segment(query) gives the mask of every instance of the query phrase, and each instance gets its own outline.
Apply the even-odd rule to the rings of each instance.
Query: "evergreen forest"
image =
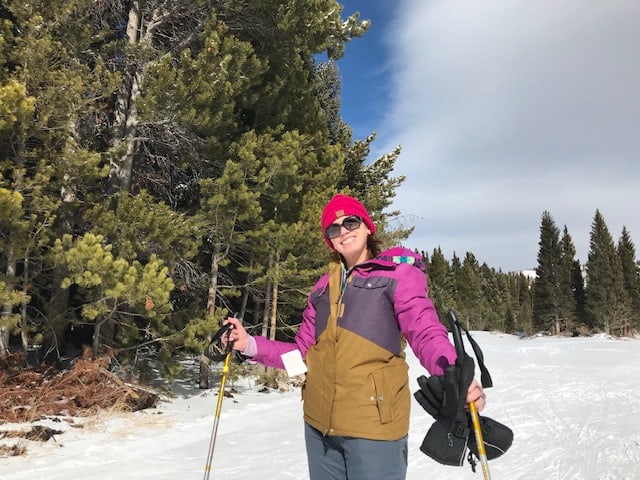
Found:
[[[202,354],[223,319],[236,311],[253,334],[285,339],[293,336],[310,288],[327,265],[328,253],[319,228],[320,210],[336,191],[357,196],[369,209],[385,246],[404,243],[412,228],[392,228],[401,212],[392,210],[393,198],[405,179],[392,173],[401,147],[372,160],[369,154],[376,135],[357,140],[341,117],[341,81],[336,63],[348,42],[365,34],[370,24],[357,13],[347,15],[334,0],[193,0],[185,3],[162,0],[0,0],[0,356],[19,350],[59,363],[85,344],[96,354],[114,350],[123,365],[133,365],[142,354],[152,354],[170,374],[177,353]],[[442,317],[452,308],[470,329],[573,335],[599,332],[630,336],[640,323],[640,278],[633,241],[625,228],[616,243],[599,211],[594,212],[589,257],[581,266],[568,230],[559,230],[549,212],[542,212],[536,279],[519,272],[505,273],[479,262],[471,252],[447,260],[439,247],[406,245],[425,257],[430,294]]]

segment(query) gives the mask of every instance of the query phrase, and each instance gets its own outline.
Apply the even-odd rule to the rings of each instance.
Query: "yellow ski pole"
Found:
[[[224,392],[226,380],[229,369],[233,343],[231,342],[227,342],[222,373],[218,395],[214,421],[210,441],[207,462],[205,466],[204,480],[209,480],[213,455],[216,441],[222,403],[224,396]],[[214,336],[210,345],[219,340],[226,331],[229,335],[228,331],[234,327],[228,323],[223,326]],[[206,353],[209,357],[216,360],[220,360],[220,357],[212,354]]]
[[[217,403],[212,433],[210,441],[209,450],[205,471],[204,479],[208,480],[210,476],[211,465],[215,446],[219,422],[221,408],[224,395],[224,390],[230,362],[231,352],[228,352],[225,357],[220,387],[218,395]]]
[[[474,402],[468,403],[473,428],[478,449],[479,460],[480,459],[485,480],[490,480],[490,475],[488,465],[488,460],[484,443],[477,409]],[[453,310],[449,310],[448,315],[448,319],[450,323],[456,351],[458,359],[457,362],[461,360],[465,354],[462,338],[461,328],[457,318]],[[486,382],[483,378],[483,386],[491,386],[490,377],[488,377],[488,372],[482,372],[487,374],[488,379]]]
[[[488,460],[484,443],[480,424],[478,412],[476,408],[475,403],[471,402],[467,405],[469,405],[473,428],[475,435],[476,441],[478,448],[478,452],[485,480],[490,480],[490,476],[488,464]]]

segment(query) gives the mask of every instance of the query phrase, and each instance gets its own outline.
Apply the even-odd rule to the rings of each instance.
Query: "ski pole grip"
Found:
[[[214,361],[221,361],[225,360],[225,356],[233,351],[233,346],[234,342],[229,341],[229,333],[235,326],[231,323],[226,323],[213,335],[209,344],[205,350],[205,355],[210,359]],[[220,342],[224,334],[227,334],[227,341],[224,349],[221,354],[219,348],[217,352],[215,347],[212,348],[219,340]],[[232,318],[236,318],[236,314],[234,314]]]
[[[447,314],[451,329],[452,333],[457,356],[457,363],[461,363],[464,357],[465,352],[462,337],[461,331],[456,314],[453,310],[449,310]]]
[[[221,339],[223,335],[233,328],[233,325],[230,323],[228,323],[224,325],[213,335],[211,342],[215,342]]]

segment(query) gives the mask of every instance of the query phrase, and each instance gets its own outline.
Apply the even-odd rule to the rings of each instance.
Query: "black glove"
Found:
[[[433,417],[437,420],[443,418],[453,419],[465,407],[467,391],[473,379],[474,371],[474,360],[465,353],[462,361],[446,368],[444,375],[427,377],[423,375],[417,379],[420,389],[413,394],[420,405]]]
[[[425,411],[434,418],[436,419],[441,416],[441,410],[444,398],[444,376],[442,375],[437,376],[433,375],[429,377],[422,375],[417,379],[420,389],[413,394],[415,398]]]

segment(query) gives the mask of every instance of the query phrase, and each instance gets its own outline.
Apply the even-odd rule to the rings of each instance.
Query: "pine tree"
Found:
[[[119,73],[120,83],[114,90],[114,101],[110,106],[113,117],[110,130],[104,133],[108,136],[109,186],[111,191],[135,192],[144,185],[137,185],[139,172],[144,173],[150,170],[164,174],[156,176],[155,181],[166,187],[171,177],[181,170],[173,163],[177,160],[194,154],[194,145],[198,145],[198,137],[179,123],[182,104],[174,103],[174,111],[170,114],[165,110],[150,111],[146,103],[153,103],[151,96],[156,94],[154,82],[157,68],[164,63],[176,61],[192,48],[202,49],[201,35],[210,20],[214,2],[166,2],[158,0],[141,2],[102,2],[96,13],[105,27],[115,33],[114,37],[100,45],[100,52]],[[178,81],[163,83],[163,91],[167,96],[184,91]],[[200,84],[195,77],[193,87],[197,89]],[[225,71],[224,64],[220,64],[220,70]],[[211,83],[218,85],[214,76]]]
[[[204,238],[204,248],[202,252],[208,260],[208,285],[205,311],[199,316],[196,311],[194,317],[188,321],[185,331],[185,345],[201,350],[200,339],[205,338],[209,341],[211,333],[217,329],[223,317],[232,313],[232,299],[238,295],[238,279],[234,279],[229,267],[235,259],[236,264],[241,264],[242,252],[249,252],[250,230],[260,228],[262,213],[260,203],[260,195],[264,190],[268,175],[258,153],[259,140],[253,131],[244,135],[240,142],[231,146],[230,155],[220,176],[216,178],[205,178],[200,181],[200,208],[195,217]],[[200,388],[208,388],[208,359],[203,354],[200,358]],[[240,318],[245,314],[241,311]]]
[[[296,293],[302,284],[311,285],[318,273],[317,268],[326,263],[327,248],[323,241],[318,225],[321,209],[330,196],[331,185],[335,184],[335,175],[332,169],[327,167],[338,147],[317,148],[318,136],[284,133],[281,138],[264,145],[261,157],[269,174],[269,180],[261,199],[263,228],[261,237],[254,236],[256,251],[261,262],[265,267],[271,294],[270,304],[292,305],[302,308],[305,298]],[[270,331],[275,334],[274,328],[279,320],[270,314]],[[274,295],[278,286],[286,285],[277,300]],[[295,299],[282,297],[289,292]],[[305,252],[310,258],[301,257],[300,252]],[[288,318],[286,314],[280,318]]]
[[[523,332],[529,335],[534,334],[533,312],[532,281],[523,274],[510,274],[511,302],[509,316],[509,320],[512,320],[513,324],[512,328],[514,332]],[[506,328],[508,332],[508,326],[510,322],[508,320]]]
[[[580,261],[576,259],[573,263],[571,273],[571,285],[575,307],[576,319],[579,325],[580,329],[593,327],[586,312],[585,280],[584,271]]]
[[[92,44],[102,33],[95,23],[87,20],[87,10],[94,2],[79,0],[75,2],[58,1],[32,2],[5,1],[4,6],[11,14],[13,26],[3,30],[2,64],[8,67],[1,73],[3,85],[20,86],[23,107],[11,114],[13,125],[0,134],[0,160],[4,174],[1,182],[4,187],[22,194],[24,218],[28,219],[22,238],[12,238],[13,245],[21,247],[13,259],[22,273],[19,281],[24,289],[29,288],[35,303],[32,310],[42,312],[48,319],[47,338],[60,336],[68,315],[67,292],[59,288],[62,273],[55,266],[47,265],[43,254],[55,237],[78,228],[77,221],[84,208],[102,195],[99,183],[106,173],[99,155],[91,151],[92,143],[86,138],[95,136],[89,119],[99,115],[99,103],[109,97],[114,76],[87,46]],[[22,325],[28,324],[26,305],[21,305]],[[57,345],[55,338],[50,344]]]
[[[539,244],[538,263],[536,270],[536,279],[533,285],[533,318],[535,328],[546,331],[553,329],[557,332],[559,328],[560,314],[559,307],[560,267],[562,260],[562,249],[559,238],[559,231],[549,211],[544,211],[542,215]]]
[[[457,308],[455,304],[455,284],[450,265],[444,256],[440,247],[434,249],[426,268],[429,292],[429,296],[432,300],[441,320],[444,320],[448,311],[452,309],[456,312]]]
[[[624,327],[625,335],[631,335],[632,329],[640,327],[640,269],[636,260],[635,246],[627,229],[623,227],[622,233],[618,243],[617,249],[621,264],[624,288],[630,301],[631,313],[630,324]]]
[[[22,208],[23,198],[20,193],[0,187],[0,265],[4,265],[4,271],[0,273],[0,359],[9,353],[9,343],[10,335],[20,324],[20,316],[14,313],[14,307],[24,303],[29,299],[28,295],[17,287],[18,279],[16,269],[18,253],[22,249],[21,244],[13,242],[26,239],[26,223],[23,219],[25,214]],[[22,334],[24,347],[26,342],[25,336],[27,332],[23,330]]]
[[[482,293],[484,308],[481,313],[484,321],[484,329],[489,330],[494,330],[505,331],[505,320],[509,303],[509,294],[505,279],[505,275],[488,266],[485,262],[480,267],[479,271],[482,288]]]
[[[153,254],[144,265],[136,260],[129,261],[112,253],[112,246],[103,242],[103,237],[88,233],[74,240],[69,234],[56,241],[51,253],[57,263],[66,267],[68,273],[62,283],[62,288],[68,288],[74,285],[83,290],[85,300],[81,312],[82,319],[95,325],[93,340],[93,350],[95,355],[99,354],[104,345],[116,346],[103,338],[103,331],[113,329],[117,324],[121,330],[120,347],[127,347],[138,340],[138,330],[141,328],[147,331],[151,337],[158,337],[170,333],[163,321],[164,316],[171,312],[170,294],[174,285],[168,274],[168,268]]]
[[[601,212],[597,209],[592,224],[590,236],[590,248],[586,265],[587,279],[585,294],[586,298],[586,308],[594,327],[609,334],[622,332],[624,326],[629,324],[631,315],[628,297],[624,289],[624,282],[621,263],[612,238]]]
[[[341,103],[342,84],[338,66],[334,61],[325,61],[317,64],[313,71],[313,82],[315,95],[318,100],[319,106],[325,118],[328,129],[329,140],[332,145],[340,144],[345,145],[349,145],[352,140],[352,131],[349,125],[345,123],[341,116]]]
[[[467,252],[463,261],[459,268],[454,267],[454,271],[456,287],[456,304],[458,307],[460,319],[465,321],[468,329],[485,329],[485,324],[483,314],[486,310],[486,302],[483,296],[481,280],[479,272],[480,267],[475,257],[471,252]]]
[[[573,268],[575,260],[575,246],[566,226],[563,228],[563,234],[560,241],[561,257],[558,267],[558,321],[556,324],[555,332],[557,336],[562,332],[568,333],[574,328],[576,320],[576,306],[574,293],[573,276]]]

